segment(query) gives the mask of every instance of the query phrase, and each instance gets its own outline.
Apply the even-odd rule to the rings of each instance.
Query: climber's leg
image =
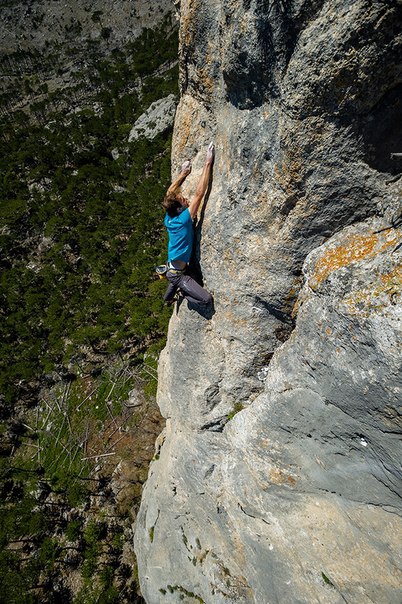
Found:
[[[178,286],[176,283],[169,282],[169,284],[164,295],[164,302],[169,303],[173,302]]]
[[[177,290],[180,290],[180,292],[188,301],[198,305],[201,304],[205,305],[212,302],[212,295],[194,280],[191,276],[181,273],[174,273],[168,270],[166,276],[170,284],[164,296],[165,301],[172,300]]]
[[[191,276],[187,275],[182,275],[178,286],[186,299],[190,302],[197,304],[201,304],[205,305],[211,303],[213,298],[211,294],[194,280]]]

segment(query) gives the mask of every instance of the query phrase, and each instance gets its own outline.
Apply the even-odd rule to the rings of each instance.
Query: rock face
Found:
[[[397,2],[330,0],[282,2],[187,0],[181,4],[181,100],[175,117],[174,168],[189,157],[195,166],[185,192],[194,191],[207,143],[214,139],[217,150],[211,193],[197,226],[199,258],[206,286],[215,295],[214,313],[200,313],[183,303],[171,319],[167,346],[160,359],[158,402],[167,422],[164,442],[151,467],[136,525],[135,543],[143,595],[149,604],[162,602],[249,603],[400,603],[402,595],[400,566],[401,506],[401,347],[402,237],[401,222],[402,165],[390,158],[390,152],[402,152],[402,5]]]

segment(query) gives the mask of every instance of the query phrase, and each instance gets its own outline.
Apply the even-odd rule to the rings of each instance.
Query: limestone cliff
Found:
[[[401,255],[402,251],[400,163],[389,154],[402,151],[402,4],[396,1],[356,0],[235,1],[183,0],[181,4],[181,100],[176,116],[172,165],[195,157],[187,192],[193,191],[208,141],[215,140],[217,154],[211,193],[198,225],[198,252],[206,286],[215,294],[215,312],[200,314],[183,303],[171,319],[167,346],[160,359],[158,401],[167,422],[164,443],[152,464],[136,526],[135,542],[143,594],[149,604],[162,602],[249,603],[397,603],[401,601],[400,547],[401,371]]]

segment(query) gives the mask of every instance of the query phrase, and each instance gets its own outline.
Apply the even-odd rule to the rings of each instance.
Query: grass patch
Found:
[[[230,420],[239,412],[244,409],[244,407],[242,403],[235,403],[232,410],[228,415],[228,420]]]
[[[330,586],[334,588],[335,588],[335,586],[331,580],[329,578],[324,572],[321,572],[321,575],[323,580],[325,584]]]

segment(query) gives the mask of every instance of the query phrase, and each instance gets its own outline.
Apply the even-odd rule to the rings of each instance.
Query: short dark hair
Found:
[[[178,210],[182,207],[181,204],[177,198],[175,193],[170,192],[166,194],[162,203],[162,205],[165,210],[170,217],[174,217],[178,214]]]

